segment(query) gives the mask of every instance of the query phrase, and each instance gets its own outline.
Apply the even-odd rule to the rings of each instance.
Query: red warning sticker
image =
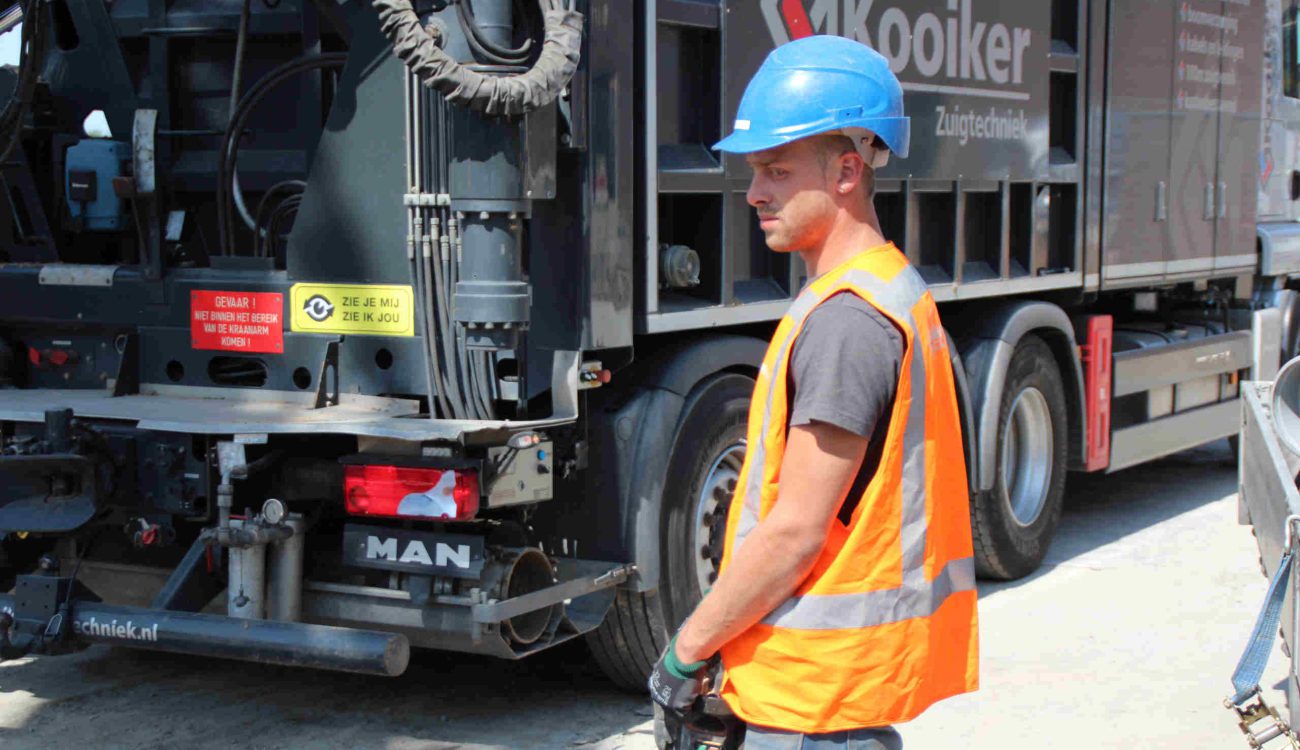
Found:
[[[276,293],[260,293],[236,291],[194,290],[191,294],[191,336],[193,349],[283,354],[284,339],[282,294]]]

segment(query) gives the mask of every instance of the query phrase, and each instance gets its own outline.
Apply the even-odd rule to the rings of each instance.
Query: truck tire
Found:
[[[1040,566],[1055,533],[1062,509],[1068,452],[1068,414],[1062,377],[1049,347],[1040,337],[1031,334],[1024,337],[1016,348],[1009,365],[1000,404],[997,439],[996,473],[993,489],[972,496],[971,515],[977,573],[982,577],[1009,580],[1029,575]]]
[[[753,380],[742,375],[726,373],[709,378],[691,390],[683,411],[669,461],[661,509],[661,565],[658,591],[643,594],[620,590],[603,623],[587,638],[595,660],[615,684],[630,691],[643,692],[650,672],[672,634],[696,606],[715,577],[721,554],[726,514],[743,459],[747,415]]]

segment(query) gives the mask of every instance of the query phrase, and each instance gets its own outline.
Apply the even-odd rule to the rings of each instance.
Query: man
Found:
[[[771,250],[802,255],[812,279],[779,324],[758,377],[749,415],[747,455],[730,509],[720,578],[670,643],[650,678],[651,695],[668,711],[685,712],[701,691],[705,667],[719,654],[725,672],[720,695],[747,726],[746,750],[807,747],[900,748],[901,740],[891,725],[912,719],[937,700],[976,689],[978,677],[975,593],[964,455],[946,336],[926,285],[900,252],[883,238],[873,206],[874,170],[909,150],[909,122],[903,113],[902,90],[884,58],[863,44],[837,37],[816,35],[772,51],[744,93],[733,133],[715,148],[745,155],[754,172],[748,195]]]

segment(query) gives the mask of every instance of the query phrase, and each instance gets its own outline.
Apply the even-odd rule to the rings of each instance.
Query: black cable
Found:
[[[242,88],[243,69],[245,60],[249,26],[251,17],[251,0],[243,0],[236,39],[236,47],[233,67],[228,120],[233,116]],[[257,230],[256,222],[248,213],[241,188],[238,183],[238,173],[232,175],[232,197],[241,216],[250,229]]]
[[[263,240],[264,234],[263,229],[267,220],[279,204],[272,204],[270,199],[280,193],[302,193],[306,187],[306,182],[299,180],[285,180],[270,187],[263,195],[258,204],[255,216],[254,253],[256,257],[265,257]]]
[[[230,201],[230,176],[235,169],[239,141],[252,110],[269,92],[285,81],[301,73],[323,68],[341,67],[346,63],[347,53],[327,53],[319,55],[299,58],[279,66],[258,80],[241,99],[231,120],[227,127],[219,153],[217,207],[221,252],[225,255],[233,254],[234,227]]]
[[[301,194],[296,194],[287,197],[278,204],[272,213],[268,225],[267,248],[268,256],[277,258],[281,257],[277,245],[281,240],[281,235],[286,235],[291,231],[302,200]],[[282,232],[281,228],[287,221],[287,225]]]
[[[78,555],[72,572],[62,608],[65,613],[65,617],[71,618],[71,613],[69,607],[73,593],[76,587],[76,581],[82,562],[88,554],[94,543],[106,527],[101,526],[92,536]]]

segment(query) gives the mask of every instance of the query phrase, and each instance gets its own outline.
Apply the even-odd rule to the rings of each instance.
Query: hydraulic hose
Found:
[[[532,47],[532,40],[527,40],[519,49],[507,49],[499,46],[486,37],[474,15],[468,0],[463,0],[456,5],[458,18],[467,33],[466,38],[476,55],[493,64],[504,65],[518,65],[526,62]]]
[[[571,10],[551,8],[544,11],[545,39],[542,51],[533,66],[526,72],[511,76],[491,76],[476,71],[452,59],[423,28],[409,0],[371,0],[378,13],[382,31],[393,45],[395,53],[422,82],[443,94],[450,103],[463,106],[492,116],[525,114],[545,106],[558,97],[571,80],[579,62],[583,27],[583,15]]]
[[[270,187],[263,195],[256,210],[254,245],[254,256],[261,257],[267,255],[264,242],[266,235],[263,229],[269,218],[279,207],[280,203],[272,204],[271,199],[281,194],[288,194],[281,201],[294,194],[300,194],[306,189],[306,183],[300,180],[285,180]]]
[[[237,145],[253,108],[273,89],[292,77],[301,73],[322,68],[340,68],[346,63],[347,53],[328,53],[299,58],[279,66],[257,81],[241,99],[227,127],[219,153],[218,172],[218,196],[217,207],[220,251],[224,255],[233,255],[234,230],[230,194],[230,175],[235,171],[238,149]]]
[[[235,57],[233,69],[230,102],[230,117],[233,118],[242,86],[242,78],[251,12],[251,0],[243,0],[237,34]],[[235,205],[246,226],[256,233],[258,228],[246,205],[237,172],[232,174],[231,189]]]

